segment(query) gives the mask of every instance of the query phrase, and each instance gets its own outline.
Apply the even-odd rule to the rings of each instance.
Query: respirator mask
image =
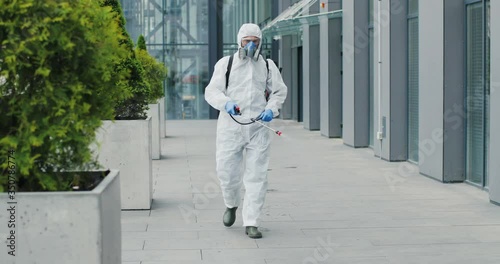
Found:
[[[260,51],[260,46],[261,45],[257,46],[254,41],[249,41],[242,49],[240,46],[239,51],[239,55],[241,59],[243,59],[247,57],[256,60],[258,60]]]

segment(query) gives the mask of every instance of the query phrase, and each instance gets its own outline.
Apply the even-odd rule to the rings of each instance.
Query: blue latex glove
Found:
[[[225,109],[229,114],[234,115],[239,115],[240,113],[236,111],[236,108],[239,108],[236,103],[232,102],[233,101],[228,101],[225,106]]]
[[[263,120],[261,121],[270,122],[273,118],[273,114],[272,110],[268,109],[266,110],[260,114],[259,119]]]

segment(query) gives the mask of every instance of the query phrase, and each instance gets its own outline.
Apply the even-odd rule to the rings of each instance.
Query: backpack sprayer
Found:
[[[233,120],[237,123],[241,125],[249,125],[255,123],[257,123],[266,128],[272,131],[279,136],[281,136],[282,132],[274,129],[268,126],[261,122],[259,117],[255,118],[250,118],[251,122],[244,123],[240,122],[233,117],[233,115],[229,114]],[[240,115],[241,113],[240,109],[237,105],[234,109],[237,114]]]

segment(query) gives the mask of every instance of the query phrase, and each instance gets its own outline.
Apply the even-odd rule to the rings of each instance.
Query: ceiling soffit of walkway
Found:
[[[328,12],[324,12],[310,15],[302,15],[318,0],[301,0],[288,8],[265,26],[263,27],[262,31],[264,36],[271,37],[278,39],[282,36],[301,33],[303,25],[308,25],[310,26],[319,24],[321,19],[342,18],[342,10],[337,10]]]

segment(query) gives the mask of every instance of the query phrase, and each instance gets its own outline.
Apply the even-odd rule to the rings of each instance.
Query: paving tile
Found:
[[[137,250],[135,251],[123,251],[122,256],[122,261],[170,261],[174,262],[179,261],[194,261],[201,260],[201,255],[200,250]]]
[[[198,239],[198,232],[196,231],[156,231],[142,232],[138,232],[132,231],[134,232],[123,232],[122,235],[122,239],[127,238],[129,238],[138,240],[155,239],[160,238],[167,239],[165,238],[174,239],[189,239],[194,240]]]
[[[223,259],[227,261],[233,261],[238,263],[243,260],[247,260],[251,259],[255,260],[276,259],[292,259],[296,261],[304,259],[308,257],[313,254],[311,249],[307,248],[287,248],[285,249],[227,249],[207,250],[203,250],[203,259],[210,261],[215,261]],[[294,262],[297,263],[303,263],[301,262]]]
[[[123,221],[121,227],[122,231],[122,232],[137,231],[146,231],[148,226],[148,224],[141,221],[142,222],[134,223],[123,223]]]
[[[218,240],[210,239],[200,239],[196,240],[188,239],[147,239],[145,242],[144,250],[171,249],[217,249],[248,248],[257,248],[255,241],[243,236],[238,237],[240,238],[226,239],[216,239]]]
[[[130,211],[122,210],[121,213],[122,219],[127,218],[140,217],[149,216],[150,212],[150,210],[138,210]]]
[[[320,256],[316,257],[314,255],[302,260],[302,262],[297,262],[303,264],[329,263],[342,264],[391,264],[390,260],[385,257],[371,257],[367,258],[365,257],[357,258],[359,257],[345,258],[340,258],[333,256],[328,255],[324,256]],[[266,259],[266,264],[285,264],[294,263],[295,259]],[[405,263],[407,262],[399,262],[399,264]]]
[[[500,207],[489,204],[488,193],[466,184],[443,184],[419,175],[417,166],[405,162],[389,163],[374,157],[371,149],[354,149],[344,145],[342,139],[331,139],[321,136],[319,132],[305,130],[302,124],[292,121],[275,120],[271,125],[284,131],[283,137],[273,137],[270,166],[268,171],[269,189],[263,211],[261,229],[264,238],[255,240],[245,236],[240,209],[235,225],[228,229],[220,222],[225,208],[215,170],[215,142],[216,120],[187,121],[167,121],[167,127],[169,137],[162,139],[162,159],[153,161],[154,192],[152,209],[144,211],[122,211],[123,263],[144,264],[176,263],[205,264],[226,263],[253,264],[330,263],[340,264],[464,263],[500,263]]]
[[[174,263],[176,264],[234,264],[234,261],[228,260],[230,261],[226,261],[223,259],[217,259],[219,260],[214,260],[210,261],[206,260],[192,261],[186,261],[178,260]],[[266,264],[265,260],[241,260],[237,262],[239,263],[237,264]],[[160,262],[152,261],[154,262],[148,261],[144,261],[140,264],[165,264],[165,262]]]
[[[489,264],[496,264],[500,263],[500,256],[484,256],[486,255],[478,256],[469,256],[459,253],[454,254],[447,254],[424,256],[413,256],[410,258],[407,256],[389,256],[388,259],[390,264],[399,264],[403,263],[408,264],[433,264],[437,263],[444,264],[468,264],[472,263]]]
[[[133,250],[143,250],[145,242],[145,240],[131,237],[122,237],[122,250],[126,251]]]

